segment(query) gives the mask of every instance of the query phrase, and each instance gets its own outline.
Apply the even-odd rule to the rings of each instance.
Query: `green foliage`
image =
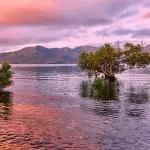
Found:
[[[13,74],[11,70],[11,66],[8,64],[7,63],[3,63],[1,66],[0,71],[0,89],[2,89],[9,86],[13,83],[11,79],[12,78],[12,74]]]
[[[143,48],[139,45],[135,45],[128,43],[127,42],[125,46],[125,50],[124,54],[126,55],[126,59],[125,61],[127,64],[128,65],[133,68],[134,67],[143,67],[147,66],[150,62],[150,53],[143,52],[142,50]]]
[[[115,75],[116,73],[124,71],[126,65],[130,68],[139,67],[143,67],[147,66],[150,62],[150,53],[143,52],[142,50],[143,48],[139,45],[140,44],[136,45],[130,43],[126,43],[123,48],[116,48],[112,46],[109,44],[105,44],[101,47],[95,52],[83,52],[80,54],[79,65],[80,66],[82,70],[86,71],[88,73],[89,77],[94,76],[95,76],[96,79],[98,75],[102,73],[104,74],[106,78],[113,79],[115,78]]]
[[[87,72],[89,77],[90,77],[94,74],[96,77],[98,75],[97,72],[99,68],[96,67],[98,67],[97,62],[97,60],[94,53],[90,52],[89,53],[83,52],[81,52],[80,56],[80,60],[79,64],[82,70],[88,71]]]

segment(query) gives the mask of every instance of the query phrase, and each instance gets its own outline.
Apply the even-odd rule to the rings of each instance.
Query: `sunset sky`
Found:
[[[150,35],[150,0],[0,0],[0,52],[16,50],[25,46],[36,45],[41,45],[49,47],[73,47],[81,45],[99,45],[105,42],[128,41],[139,41],[144,40],[144,42],[149,43]]]

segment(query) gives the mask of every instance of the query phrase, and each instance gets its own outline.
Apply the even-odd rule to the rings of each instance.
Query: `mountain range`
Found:
[[[5,62],[7,62],[13,64],[64,64],[77,63],[79,58],[79,55],[81,51],[95,51],[99,48],[91,46],[83,46],[77,47],[72,49],[67,47],[61,48],[48,48],[41,46],[36,46],[32,47],[26,47],[22,49],[17,51],[4,53],[0,53],[0,63]]]
[[[95,51],[99,48],[92,46],[80,46],[72,49],[67,47],[61,48],[48,48],[41,46],[35,46],[31,47],[26,47],[22,49],[17,51],[4,53],[0,53],[0,63],[5,62],[7,62],[13,64],[68,64],[77,63],[79,58],[80,52],[85,51]],[[146,52],[150,52],[150,45],[148,45],[144,47]]]

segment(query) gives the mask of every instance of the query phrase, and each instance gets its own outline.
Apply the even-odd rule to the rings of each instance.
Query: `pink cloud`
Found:
[[[1,9],[0,17],[0,24],[3,25],[9,25],[32,24],[36,23],[43,22],[43,24],[49,22],[54,21],[57,15],[57,13],[56,9],[58,8],[57,3],[51,0],[45,0],[44,2],[41,0],[14,0],[13,2],[10,0],[6,0],[3,2],[0,1],[0,11]]]
[[[147,13],[143,14],[142,18],[146,19],[150,19],[150,12],[145,12]]]
[[[129,0],[76,0],[12,0],[3,0],[5,1],[0,0],[0,25],[34,25],[39,24],[37,25],[50,24],[76,24],[87,25],[100,24],[104,24],[111,23],[113,17],[118,11],[119,15],[121,11],[134,3]],[[140,0],[135,0],[138,1]]]

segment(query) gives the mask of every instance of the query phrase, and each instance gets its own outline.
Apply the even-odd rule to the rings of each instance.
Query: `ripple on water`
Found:
[[[74,149],[72,148],[81,149],[86,149],[91,146],[85,141],[83,136],[81,132],[79,130],[75,130],[75,125],[72,129],[70,125],[66,123],[67,119],[63,117],[60,111],[54,109],[50,109],[43,106],[33,106],[25,104],[14,104],[13,109],[13,113],[10,120],[6,120],[4,121],[2,117],[0,120],[0,148],[4,150],[11,149],[37,149],[41,148],[50,149],[48,148],[57,149]]]
[[[90,85],[84,73],[74,71],[74,68],[65,68],[43,67],[33,66],[35,67],[15,68],[14,82],[16,83],[10,88],[11,93],[0,95],[0,149],[38,149],[69,149],[94,150],[98,149],[107,150],[118,150],[122,149],[127,150],[135,150],[139,149],[146,150],[150,149],[150,93],[150,75],[145,73],[129,73],[118,75],[118,83],[113,85],[107,83],[105,87],[99,86],[93,90]]]

